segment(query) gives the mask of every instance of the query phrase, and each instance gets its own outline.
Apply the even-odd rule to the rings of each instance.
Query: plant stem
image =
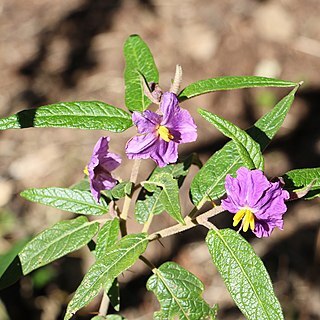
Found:
[[[145,223],[141,232],[148,232],[150,226],[152,222],[154,215],[152,214],[150,214],[147,221]]]
[[[216,228],[213,224],[208,221],[208,219],[224,211],[224,209],[220,206],[216,206],[210,210],[194,218],[189,217],[191,216],[186,216],[184,220],[186,225],[178,224],[170,227],[159,231],[152,234],[148,237],[149,241],[153,241],[158,239],[167,237],[186,230],[190,229],[199,224],[204,226],[210,229],[212,229]]]
[[[98,315],[101,316],[106,316],[108,309],[110,300],[106,292],[104,290],[103,292],[103,296],[100,304],[99,311]]]
[[[133,184],[132,191],[131,189],[130,195],[126,195],[125,198],[124,202],[123,209],[119,216],[120,224],[120,228],[122,237],[126,235],[127,235],[127,231],[126,224],[127,219],[133,194],[136,189],[134,187],[135,184],[138,176],[139,169],[141,161],[140,159],[134,161],[130,178],[130,182],[134,183]],[[110,300],[106,292],[104,291],[102,299],[100,304],[99,313],[100,316],[105,316],[107,313],[109,305]]]
[[[130,195],[126,195],[124,201],[123,209],[119,217],[120,217],[120,227],[122,236],[128,235],[127,234],[127,230],[126,223],[129,211],[132,198],[132,196],[135,190],[134,186],[133,187],[131,192]],[[137,180],[141,159],[136,159],[134,162],[130,178],[130,182],[132,182],[135,186],[135,184]]]

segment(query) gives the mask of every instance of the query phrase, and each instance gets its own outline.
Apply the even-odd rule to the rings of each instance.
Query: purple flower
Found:
[[[244,167],[237,169],[237,177],[234,178],[227,174],[225,185],[227,193],[227,198],[222,201],[222,207],[232,213],[235,213],[233,220],[233,226],[236,226],[242,219],[242,226],[243,231],[247,231],[249,227],[257,237],[268,237],[276,226],[283,230],[283,215],[287,209],[285,201],[289,199],[289,193],[281,187],[280,182],[269,182],[261,170],[250,170]]]
[[[117,180],[113,178],[110,172],[116,169],[120,165],[121,161],[121,157],[116,154],[108,152],[109,146],[110,137],[101,137],[96,144],[93,151],[90,161],[85,170],[85,171],[89,176],[91,193],[97,202],[100,202],[100,194],[101,190],[110,190],[117,184]]]
[[[197,135],[196,126],[193,119],[188,111],[180,108],[176,94],[169,92],[165,92],[162,96],[159,108],[162,114],[155,113],[149,110],[144,111],[142,114],[138,112],[133,112],[132,118],[139,133],[128,141],[126,147],[126,152],[129,159],[144,159],[151,158],[157,163],[159,167],[163,167],[170,163],[176,162],[178,157],[178,144],[196,141]]]

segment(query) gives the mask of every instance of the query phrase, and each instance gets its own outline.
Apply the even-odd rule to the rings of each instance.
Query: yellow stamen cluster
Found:
[[[239,222],[243,219],[242,225],[242,229],[245,233],[249,228],[250,225],[250,229],[253,231],[255,227],[255,219],[254,215],[250,209],[248,208],[243,208],[236,213],[233,218],[233,226],[237,226]]]
[[[161,125],[157,128],[157,132],[162,139],[167,142],[170,142],[174,137],[169,131],[169,129],[164,126],[161,126]]]
[[[86,166],[83,171],[84,174],[88,176],[89,176],[88,167],[89,166]]]

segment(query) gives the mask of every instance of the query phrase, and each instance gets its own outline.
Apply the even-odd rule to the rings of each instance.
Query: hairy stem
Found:
[[[185,224],[184,225],[180,224],[175,225],[165,229],[159,231],[152,234],[148,237],[149,241],[153,241],[158,239],[167,237],[183,231],[185,231],[194,227],[199,224],[204,226],[210,229],[212,229],[216,228],[213,224],[208,221],[208,219],[224,211],[224,209],[220,206],[216,206],[208,211],[196,217],[192,218],[190,216],[186,216],[184,220]]]
[[[143,232],[147,233],[152,222],[154,215],[152,214],[150,214],[147,221],[145,222],[143,228],[141,232]]]
[[[134,185],[130,194],[125,196],[124,203],[122,211],[120,215],[120,227],[122,236],[128,235],[127,234],[127,230],[126,223],[129,211],[132,198],[132,196],[135,190]],[[137,180],[139,169],[141,161],[140,159],[136,159],[133,165],[131,174],[130,181],[131,182],[135,185],[135,184]]]
[[[104,290],[103,295],[103,296],[100,304],[99,311],[98,315],[101,316],[106,316],[109,306],[109,304],[110,300],[106,292]]]

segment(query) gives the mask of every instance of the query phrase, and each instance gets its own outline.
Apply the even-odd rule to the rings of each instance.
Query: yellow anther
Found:
[[[251,230],[254,230],[255,226],[255,219],[254,215],[250,209],[246,208],[239,210],[235,215],[233,219],[233,226],[236,226],[243,218],[242,228],[245,233],[249,228],[249,226]]]
[[[174,137],[165,126],[162,126],[160,125],[157,130],[157,131],[159,135],[164,141],[169,142],[174,138]]]
[[[85,175],[89,176],[87,175],[89,175],[88,168],[87,166],[86,166],[83,171]]]

